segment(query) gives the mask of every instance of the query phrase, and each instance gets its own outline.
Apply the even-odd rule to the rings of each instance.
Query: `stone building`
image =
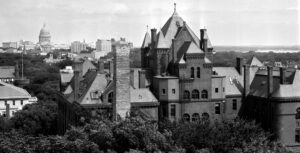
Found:
[[[69,48],[71,48],[71,52],[74,53],[80,53],[82,51],[86,51],[87,49],[87,44],[85,42],[75,41],[71,43],[71,47]]]

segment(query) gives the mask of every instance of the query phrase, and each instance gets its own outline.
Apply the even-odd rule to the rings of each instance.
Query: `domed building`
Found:
[[[50,52],[52,48],[51,40],[51,36],[49,31],[46,27],[46,24],[44,24],[42,29],[40,31],[39,38],[39,42],[37,46],[37,48],[41,50],[42,51],[46,52]]]

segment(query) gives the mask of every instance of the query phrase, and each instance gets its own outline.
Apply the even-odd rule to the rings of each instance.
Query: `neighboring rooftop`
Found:
[[[15,67],[13,66],[0,66],[0,78],[14,78],[15,76]]]
[[[19,87],[17,87],[13,85],[5,83],[0,81],[0,99],[10,99],[23,98],[21,99],[31,98],[31,96],[26,90]]]

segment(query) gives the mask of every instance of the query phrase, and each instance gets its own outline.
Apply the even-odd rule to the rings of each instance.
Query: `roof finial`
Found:
[[[147,33],[148,31],[148,25],[146,26],[147,28]]]
[[[176,3],[174,3],[174,12],[176,12]]]

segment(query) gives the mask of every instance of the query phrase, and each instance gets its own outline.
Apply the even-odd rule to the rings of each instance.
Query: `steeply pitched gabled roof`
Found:
[[[260,67],[264,66],[261,61],[254,56],[252,56],[251,59],[248,60],[247,63],[249,66],[256,66]]]
[[[151,42],[151,38],[148,32],[147,31],[144,37],[143,44],[142,42],[142,47],[140,48],[145,48],[149,46]]]
[[[183,19],[179,16],[177,12],[175,11],[172,15],[167,21],[162,28],[160,33],[158,34],[157,38],[157,40],[158,38],[156,47],[159,48],[169,48],[171,46],[172,40],[175,36],[177,32],[179,27],[183,25]]]
[[[190,42],[188,47],[186,51],[184,51],[188,54],[194,54],[199,53],[201,53],[199,54],[204,53],[194,42]]]

